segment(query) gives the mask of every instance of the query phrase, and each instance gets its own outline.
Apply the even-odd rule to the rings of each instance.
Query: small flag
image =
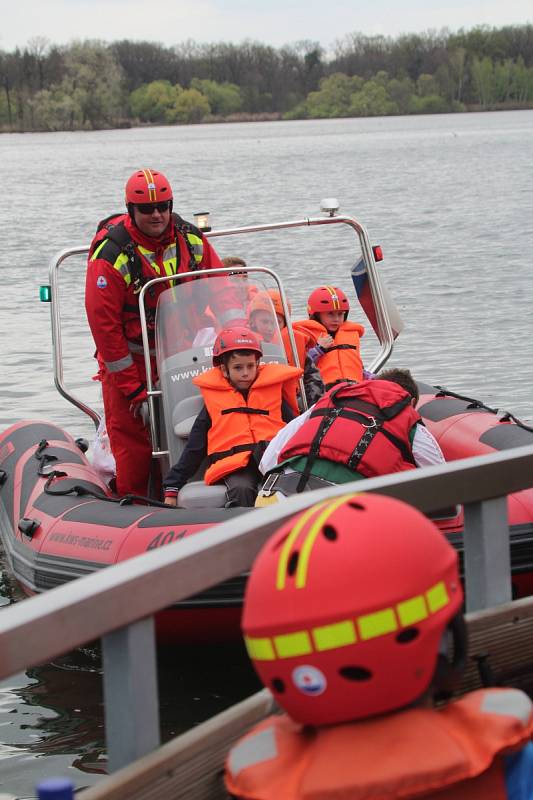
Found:
[[[376,335],[378,336],[377,315],[370,289],[366,265],[362,255],[351,271],[352,279],[359,302]],[[394,338],[395,340],[403,329],[404,325],[397,308],[384,285],[382,284],[382,291],[385,304],[389,317]]]

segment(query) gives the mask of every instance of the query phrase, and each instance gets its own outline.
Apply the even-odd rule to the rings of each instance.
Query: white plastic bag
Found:
[[[108,483],[115,476],[116,468],[115,460],[112,454],[104,415],[102,415],[95,437],[89,449],[88,458],[92,465],[104,482]]]

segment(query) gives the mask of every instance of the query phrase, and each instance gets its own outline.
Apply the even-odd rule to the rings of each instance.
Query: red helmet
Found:
[[[379,495],[351,494],[324,501],[293,517],[266,543],[254,564],[247,586],[242,624],[248,653],[260,678],[291,717],[302,724],[323,725],[363,718],[405,707],[427,691],[440,661],[439,646],[450,621],[460,613],[463,597],[458,570],[457,553],[431,521],[403,501]],[[465,647],[463,640],[457,649],[462,658]]]
[[[154,203],[173,199],[173,194],[170,184],[167,179],[162,173],[148,169],[142,169],[135,172],[127,181],[125,189],[125,194],[126,204],[149,203]]]
[[[213,365],[216,366],[220,363],[221,357],[224,353],[237,350],[251,350],[256,351],[261,357],[262,353],[262,348],[259,340],[255,333],[248,328],[243,326],[234,326],[236,327],[222,329],[217,336],[213,348]]]
[[[350,307],[348,299],[344,292],[337,287],[324,285],[317,288],[308,296],[307,307],[309,316],[323,312],[332,311],[345,311],[344,319],[346,319]]]

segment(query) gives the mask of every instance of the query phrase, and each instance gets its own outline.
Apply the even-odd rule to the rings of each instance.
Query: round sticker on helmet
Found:
[[[317,668],[309,665],[305,665],[294,669],[292,673],[292,679],[295,686],[299,690],[304,694],[311,696],[316,696],[322,694],[325,690],[327,686],[326,676]]]

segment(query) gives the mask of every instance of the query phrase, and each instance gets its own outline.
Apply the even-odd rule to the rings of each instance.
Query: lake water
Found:
[[[59,249],[89,243],[98,220],[123,207],[123,183],[135,168],[148,165],[163,170],[173,183],[176,210],[191,220],[193,211],[209,209],[214,229],[318,216],[321,198],[338,197],[342,212],[358,218],[384,250],[383,277],[406,322],[389,365],[408,366],[420,380],[442,385],[533,420],[533,316],[531,308],[533,241],[533,110],[498,113],[139,129],[83,133],[0,135],[0,163],[3,175],[1,274],[3,279],[0,430],[23,418],[44,418],[60,424],[76,435],[92,436],[92,423],[57,394],[52,381],[49,306],[38,303],[38,284],[48,283],[48,261]],[[0,684],[0,790],[31,798],[36,780],[51,774],[69,774],[80,787],[99,779],[103,755],[99,654],[89,648]],[[207,653],[167,652],[161,659],[162,712],[164,737],[191,726],[255,689],[255,681],[240,651],[228,648]],[[308,292],[326,280],[350,291],[350,234],[313,230],[215,240],[220,255],[243,255],[250,264],[273,267],[283,276],[296,314],[303,315]],[[98,385],[90,380],[95,371],[83,310],[84,261],[79,257],[62,271],[65,379],[71,390],[99,407]],[[18,599],[17,592],[4,571],[0,604]],[[370,334],[362,342],[363,356],[368,364],[377,348]]]

